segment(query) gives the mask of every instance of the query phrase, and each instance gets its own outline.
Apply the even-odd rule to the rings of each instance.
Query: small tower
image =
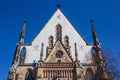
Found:
[[[94,26],[94,24],[93,20],[90,20],[91,25],[92,29],[92,33],[93,37],[94,45],[96,48],[97,52],[96,56],[97,54],[99,58],[101,60],[103,60],[103,56],[102,52],[98,39]]]
[[[19,42],[17,43],[16,48],[14,55],[14,58],[12,62],[12,66],[9,72],[8,76],[8,80],[15,80],[15,71],[18,64],[19,66],[20,58],[20,49],[22,44],[23,46],[24,42],[25,32],[26,24],[26,20],[24,20],[24,24],[19,38]]]
[[[77,63],[78,59],[78,55],[77,48],[77,44],[75,42],[75,60]]]
[[[43,48],[44,44],[42,42],[41,46],[41,50],[40,57],[40,61],[43,61]]]
[[[22,44],[23,46],[24,42],[25,32],[26,24],[26,20],[24,20],[24,24],[19,38],[19,42],[17,44],[16,49],[14,54],[14,58],[12,64],[13,66],[13,64],[17,64],[19,62],[20,54],[20,49]]]
[[[92,29],[93,40],[94,42],[94,47],[96,48],[97,54],[96,53],[97,57],[97,61],[96,59],[97,63],[98,66],[97,67],[97,72],[100,72],[98,73],[97,73],[95,79],[98,80],[102,79],[103,75],[105,76],[103,77],[107,77],[105,78],[110,80],[110,76],[109,75],[106,71],[110,72],[106,69],[105,65],[104,58],[100,44],[98,40],[98,38],[94,27],[94,23],[93,20],[90,20],[91,25]],[[102,74],[102,75],[101,76],[101,74]]]

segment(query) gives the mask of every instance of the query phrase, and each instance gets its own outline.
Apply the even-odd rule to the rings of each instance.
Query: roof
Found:
[[[92,45],[91,47],[91,45],[87,45],[84,39],[83,38],[78,32],[68,19],[67,19],[60,9],[58,8],[53,15],[48,21],[43,28],[34,39],[31,44],[30,46],[26,46],[26,48],[27,50],[25,63],[32,63],[35,59],[37,62],[40,58],[41,44],[44,43],[44,47],[43,54],[45,59],[46,53],[46,49],[48,45],[48,37],[52,35],[54,38],[54,44],[55,42],[55,27],[58,23],[59,24],[62,26],[62,41],[63,39],[66,35],[69,37],[69,44],[71,47],[71,54],[74,59],[75,59],[75,55],[74,57],[75,53],[74,45],[76,42],[78,51],[78,57],[80,61],[80,62],[84,63],[88,62],[90,61],[91,63],[91,54],[90,56],[91,50]],[[90,57],[89,61],[86,60],[88,60],[87,57],[87,55],[89,59]]]

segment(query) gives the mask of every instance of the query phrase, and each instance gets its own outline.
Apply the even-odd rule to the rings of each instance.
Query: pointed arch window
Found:
[[[24,46],[21,51],[21,56],[25,56],[26,52],[26,48]]]
[[[28,69],[28,71],[25,76],[25,80],[34,80],[33,77],[33,73],[32,69]]]
[[[69,37],[66,35],[64,38],[64,44],[67,49],[69,46]]]
[[[91,72],[87,71],[86,74],[86,80],[92,80],[92,76]]]
[[[47,47],[52,48],[53,46],[53,36],[52,35],[48,38],[49,42],[49,46]]]
[[[93,72],[89,67],[86,71],[86,80],[92,80],[93,78]]]
[[[26,49],[27,48],[23,47],[20,54],[20,64],[24,64],[24,62],[26,54]]]
[[[59,24],[57,24],[56,27],[56,41],[59,40],[61,41],[62,39],[62,26]]]

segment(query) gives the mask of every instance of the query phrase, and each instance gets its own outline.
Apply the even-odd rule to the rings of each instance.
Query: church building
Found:
[[[106,68],[104,60],[104,55],[103,55],[101,47],[98,40],[94,26],[94,24],[93,20],[90,20],[91,26],[91,30],[94,44],[88,44],[78,31],[75,28],[69,20],[68,20],[59,7],[58,7],[54,14],[52,16],[48,21],[43,27],[42,29],[33,40],[30,44],[25,44],[24,41],[26,25],[26,21],[24,21],[23,29],[22,30],[20,36],[19,41],[16,46],[16,50],[15,51],[13,61],[10,70],[8,74],[8,80],[111,80],[111,76],[109,72]]]

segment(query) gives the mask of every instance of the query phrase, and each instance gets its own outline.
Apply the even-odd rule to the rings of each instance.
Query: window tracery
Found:
[[[61,51],[57,51],[56,54],[57,59],[58,58],[62,58],[63,54],[63,52]]]

